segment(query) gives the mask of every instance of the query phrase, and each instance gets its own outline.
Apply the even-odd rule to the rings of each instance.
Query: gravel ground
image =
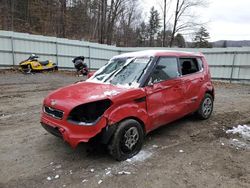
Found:
[[[139,188],[152,187],[250,187],[250,159],[249,140],[245,140],[245,146],[235,145],[232,141],[241,139],[239,135],[228,134],[224,131],[240,124],[250,124],[250,86],[220,83],[215,83],[216,93],[215,109],[211,119],[204,121],[200,121],[191,116],[187,117],[156,130],[147,136],[143,150],[135,157],[130,160],[119,162],[114,161],[100,145],[81,144],[76,150],[71,149],[68,144],[48,133],[40,125],[40,111],[43,98],[51,91],[62,86],[72,83],[81,79],[70,73],[42,73],[31,75],[24,75],[16,72],[0,71],[0,78],[0,182],[0,187],[121,187]]]

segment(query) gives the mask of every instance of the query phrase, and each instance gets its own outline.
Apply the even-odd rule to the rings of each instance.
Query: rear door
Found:
[[[205,80],[205,76],[202,61],[199,57],[190,57],[188,58],[181,58],[179,59],[181,70],[181,75],[182,73],[181,79],[183,82],[183,90],[185,98],[186,112],[187,114],[191,112],[193,112],[197,110],[199,106],[199,99],[202,87],[203,84]]]
[[[184,105],[184,100],[182,83],[178,66],[178,62],[177,58],[173,57],[160,57],[154,70],[149,77],[148,82],[146,88],[147,98],[146,96],[147,105],[147,109],[152,125],[151,130],[181,117],[183,113]]]

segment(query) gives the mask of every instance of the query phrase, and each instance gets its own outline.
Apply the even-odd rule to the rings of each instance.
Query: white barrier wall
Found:
[[[49,37],[37,35],[5,31],[0,31],[0,66],[5,67],[9,67],[14,65],[18,65],[20,61],[27,59],[30,54],[34,53],[38,55],[42,61],[49,59],[58,64],[59,68],[73,68],[72,58],[81,55],[85,56],[86,61],[91,69],[97,69],[107,63],[110,58],[116,55],[132,51],[136,51],[150,49],[164,49],[168,50],[170,48],[123,48],[88,42],[75,40],[71,40],[53,37]],[[199,51],[204,53],[210,66],[213,79],[218,79],[236,81],[250,81],[250,48],[243,47],[241,48],[214,48],[210,49],[176,48],[171,48],[171,50],[190,51]]]

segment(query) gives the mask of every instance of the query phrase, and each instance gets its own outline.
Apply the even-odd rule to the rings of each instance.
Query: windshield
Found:
[[[148,57],[142,57],[140,58],[127,58],[111,59],[109,63],[105,66],[97,71],[88,81],[94,81],[103,83],[107,83],[115,85],[125,86],[138,87],[140,79],[146,70],[151,59]]]

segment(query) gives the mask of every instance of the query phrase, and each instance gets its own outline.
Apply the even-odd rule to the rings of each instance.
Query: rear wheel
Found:
[[[211,116],[213,109],[213,98],[210,94],[206,93],[204,98],[203,99],[197,112],[197,116],[201,119],[205,119],[204,120],[209,118]]]
[[[113,158],[119,161],[122,161],[132,157],[138,153],[141,149],[143,144],[144,135],[142,127],[138,121],[132,119],[128,119],[119,123],[118,127],[114,134],[112,139],[108,147],[109,151]]]
[[[53,69],[53,71],[58,71],[58,66],[55,66]]]

